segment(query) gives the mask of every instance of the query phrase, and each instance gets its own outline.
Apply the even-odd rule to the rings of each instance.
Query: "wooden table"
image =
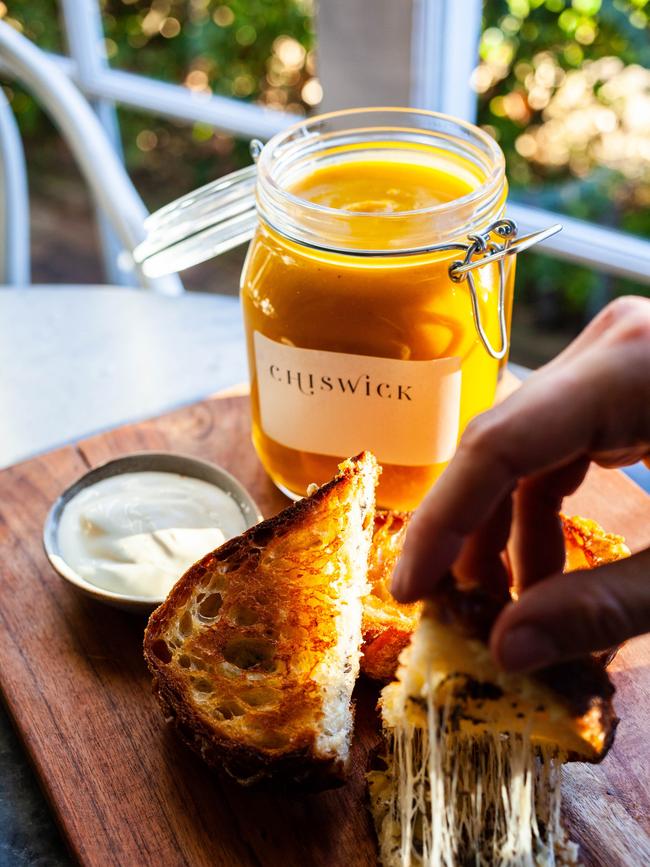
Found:
[[[300,799],[250,793],[213,775],[168,732],[153,698],[141,651],[143,619],[112,610],[81,596],[52,572],[39,545],[46,510],[60,490],[88,468],[120,454],[142,449],[175,450],[214,460],[232,470],[253,493],[266,516],[275,512],[286,502],[264,474],[250,446],[247,397],[213,398],[164,417],[103,434],[4,471],[0,476],[0,638],[0,682],[11,713],[76,859],[89,867],[148,865],[167,867],[304,867],[372,867],[375,862],[374,842],[364,803],[364,772],[367,750],[376,742],[375,688],[367,682],[360,684],[353,765],[349,783],[343,790]],[[585,844],[586,863],[603,867],[626,867],[650,863],[650,773],[647,744],[650,740],[650,638],[633,641],[619,654],[614,666],[621,723],[615,747],[601,766],[575,765],[567,775],[567,814],[571,830]],[[594,468],[584,486],[569,502],[567,510],[593,516],[608,528],[625,534],[633,548],[650,542],[650,499],[621,473]]]
[[[60,285],[19,289],[0,288],[0,468],[93,433],[132,420],[150,417],[247,379],[243,332],[235,284],[229,297],[189,293],[175,299],[124,287]],[[29,867],[34,864],[67,867],[69,859],[23,750],[0,703],[0,866]]]
[[[204,295],[170,299],[127,290],[83,288],[57,289],[0,290],[0,386],[0,410],[6,423],[0,426],[0,466],[129,418],[139,418],[200,397],[213,390],[241,380],[245,375],[241,329],[236,300],[227,298],[225,305]],[[0,864],[25,867],[45,858],[51,867],[69,863],[35,788],[17,741],[0,716]],[[181,435],[166,433],[168,421],[147,428],[153,441],[140,434],[111,435],[60,453],[70,456],[63,472],[52,473],[46,458],[35,464],[40,492],[32,533],[60,488],[90,464],[128,448],[159,445],[204,453],[205,440],[213,429],[212,409],[187,409]],[[613,472],[598,480],[598,497],[576,502],[575,509],[601,520],[609,529],[623,531],[635,546],[648,541],[647,499]],[[618,676],[640,708],[650,706],[646,673],[650,670],[650,655],[645,648],[645,669],[630,674],[620,670]],[[627,729],[618,736],[622,755],[629,749],[638,758],[632,777],[638,781],[649,775],[645,742],[640,749]],[[612,834],[606,789],[600,801],[599,823],[605,839]],[[650,807],[646,802],[632,803],[618,803],[619,823]],[[623,763],[609,760],[618,791],[630,769]],[[271,487],[263,497],[266,511],[279,508],[282,500]],[[11,491],[13,480],[25,471],[19,467],[0,478]],[[584,790],[594,785],[592,768],[585,768]],[[145,377],[146,387],[133,388],[135,370]],[[582,799],[587,821],[595,803]],[[105,612],[94,615],[110,624],[116,615]],[[136,648],[139,624],[129,634]],[[86,603],[67,600],[75,611]],[[582,822],[578,810],[572,817],[576,824]],[[0,522],[0,551],[5,536]],[[35,493],[29,481],[27,501]],[[40,735],[47,740],[51,736],[46,729]],[[78,412],[80,400],[85,411]]]

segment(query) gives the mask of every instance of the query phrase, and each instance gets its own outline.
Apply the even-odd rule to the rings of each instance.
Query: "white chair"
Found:
[[[30,91],[54,122],[69,146],[90,189],[96,204],[108,221],[123,246],[123,251],[118,254],[117,267],[131,276],[132,285],[170,295],[183,292],[183,285],[176,275],[154,279],[146,277],[134,263],[130,254],[145,235],[143,224],[147,211],[93,110],[80,92],[45,54],[9,25],[0,20],[0,62],[4,73],[17,80]],[[14,119],[3,94],[0,103],[0,268],[0,280],[7,285],[26,285],[29,281],[29,217],[24,154]]]
[[[25,159],[19,132],[12,111],[3,93],[0,89],[0,283],[13,286],[22,286],[30,283],[29,236],[29,207]]]

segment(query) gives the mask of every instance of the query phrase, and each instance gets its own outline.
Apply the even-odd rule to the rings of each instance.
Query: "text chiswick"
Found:
[[[269,374],[274,381],[296,389],[306,396],[312,396],[318,393],[338,393],[380,398],[412,401],[411,385],[396,384],[375,380],[368,374],[360,374],[356,379],[321,375],[288,369],[282,370],[277,364],[270,364],[269,369]]]

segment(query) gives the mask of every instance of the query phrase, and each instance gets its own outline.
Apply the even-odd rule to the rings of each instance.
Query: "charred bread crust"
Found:
[[[170,630],[177,626],[179,613],[188,607],[215,576],[227,571],[230,578],[240,567],[252,594],[260,596],[264,590],[273,612],[275,588],[269,587],[268,570],[264,578],[265,586],[261,587],[255,571],[264,548],[270,541],[279,542],[285,534],[311,530],[314,514],[333,507],[341,514],[336,492],[349,492],[349,486],[359,474],[359,464],[363,464],[361,471],[377,473],[376,460],[365,452],[341,465],[339,474],[309,497],[292,504],[281,513],[259,524],[207,555],[191,567],[176,584],[163,604],[151,616],[144,636],[144,655],[154,679],[154,692],[166,717],[186,744],[201,755],[208,764],[245,785],[263,786],[267,778],[272,776],[274,787],[297,788],[303,791],[317,791],[342,784],[346,768],[339,755],[317,749],[315,725],[293,724],[292,712],[315,707],[319,687],[309,679],[289,678],[288,690],[277,713],[265,716],[260,722],[260,728],[278,721],[291,732],[290,744],[276,749],[226,736],[205,710],[194,701],[187,674],[174,663],[167,642]],[[207,656],[219,654],[228,638],[246,633],[246,629],[224,625],[208,636],[192,636],[195,646]],[[314,636],[312,651],[318,654],[319,638]],[[283,652],[287,659],[293,647],[289,642]],[[241,601],[240,595],[235,595],[234,605]],[[276,680],[274,687],[279,693],[281,689]],[[237,683],[233,681],[233,692],[238,689]]]
[[[412,632],[411,630],[392,625],[379,625],[374,627],[369,625],[364,629],[362,650],[361,669],[366,676],[376,680],[388,682],[394,677],[400,654],[410,643]]]
[[[355,472],[355,465],[363,461],[367,455],[365,451],[342,464],[338,475],[318,489],[310,496],[294,502],[281,512],[270,518],[262,521],[239,536],[227,541],[221,546],[198,561],[187,571],[175,585],[165,601],[151,615],[146,629],[144,645],[146,658],[149,663],[152,641],[162,633],[173,617],[179,605],[189,599],[193,590],[215,561],[232,559],[237,553],[246,552],[266,543],[270,538],[275,537],[295,528],[297,524],[309,519],[314,505],[327,499],[331,492],[353,477]]]
[[[616,729],[620,720],[615,714],[613,703],[615,688],[607,673],[604,659],[594,656],[587,656],[543,668],[532,675],[533,679],[541,683],[561,698],[573,718],[592,718],[597,727],[604,732],[605,742],[600,752],[588,761],[598,764],[606,755],[613,743]],[[586,761],[584,756],[570,753],[568,761]]]
[[[414,512],[377,508],[375,515],[374,535],[388,527],[394,533],[397,525],[397,529],[401,529],[402,525],[407,526]]]
[[[155,678],[153,690],[167,720],[183,743],[202,758],[209,767],[245,787],[253,787],[257,790],[268,788],[305,793],[323,791],[344,785],[347,768],[343,763],[333,758],[328,759],[315,754],[313,741],[278,757],[262,753],[228,739],[220,738],[215,734],[214,728],[199,715],[193,713],[182,693],[182,685]]]
[[[401,604],[394,600],[390,592],[393,570],[401,552],[408,524],[412,516],[412,512],[406,512],[378,509],[375,514],[373,540],[368,567],[368,575],[371,591],[364,601],[361,671],[367,676],[387,683],[394,677],[400,653],[409,643],[422,607],[421,603]]]
[[[562,513],[561,517],[567,552],[566,572],[570,572],[579,569],[592,569],[605,564],[628,557],[631,553],[622,536],[606,532],[596,521],[578,516],[567,516]],[[611,663],[622,644],[596,653],[593,656],[606,667]]]
[[[560,514],[567,550],[567,560],[566,569],[571,572],[573,568],[585,568],[592,569],[604,564],[628,557],[631,553],[622,536],[606,532],[596,521],[578,516],[568,516]],[[577,554],[581,555],[582,563],[574,565],[572,561],[579,559]]]
[[[153,691],[163,711],[166,720],[173,728],[185,745],[198,754],[210,767],[245,786],[263,787],[271,776],[275,787],[308,791],[320,791],[342,785],[345,777],[346,766],[335,758],[325,758],[315,754],[315,737],[304,741],[300,746],[279,756],[263,750],[251,748],[232,739],[219,737],[214,728],[202,714],[194,711],[184,683],[170,672],[164,677],[154,677]]]

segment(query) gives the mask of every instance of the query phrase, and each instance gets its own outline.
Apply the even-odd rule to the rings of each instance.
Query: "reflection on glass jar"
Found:
[[[477,332],[467,280],[456,283],[449,276],[450,265],[463,257],[469,235],[483,232],[503,215],[507,193],[503,157],[496,143],[476,127],[438,114],[408,110],[375,109],[341,112],[306,121],[275,137],[264,149],[258,164],[257,201],[260,222],[248,254],[242,278],[242,296],[251,378],[253,438],[259,457],[276,484],[293,496],[303,496],[310,482],[322,483],[331,477],[339,460],[365,449],[372,449],[383,467],[377,502],[386,508],[413,509],[445,468],[468,421],[493,403],[500,363],[488,353]],[[473,271],[480,319],[490,344],[500,346],[498,314],[499,266],[493,262]],[[515,256],[504,261],[506,318],[510,326]]]

